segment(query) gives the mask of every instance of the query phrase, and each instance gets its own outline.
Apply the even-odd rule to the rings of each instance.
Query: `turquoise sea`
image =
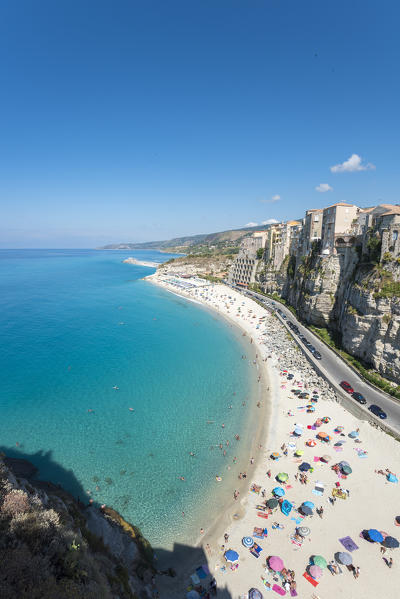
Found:
[[[169,547],[175,542],[194,541],[207,513],[209,518],[221,504],[230,478],[237,475],[232,458],[249,450],[249,410],[241,404],[249,394],[253,379],[251,361],[241,360],[246,344],[239,332],[209,310],[173,295],[141,279],[155,270],[121,263],[128,256],[159,262],[169,259],[171,255],[149,251],[34,250],[0,250],[0,397],[1,449],[11,456],[27,457],[40,468],[40,477],[62,485],[86,502],[92,497],[97,504],[105,503],[120,511],[124,517],[137,525],[155,546]],[[238,445],[234,438],[236,432],[246,439]],[[215,475],[223,476],[223,483],[215,483]],[[224,443],[226,457],[217,446]]]

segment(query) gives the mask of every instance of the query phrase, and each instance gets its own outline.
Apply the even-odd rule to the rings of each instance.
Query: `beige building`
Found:
[[[311,252],[312,246],[314,242],[321,240],[322,232],[322,227],[323,209],[310,209],[306,211],[305,217],[303,220],[303,225],[298,254],[300,256],[308,256]]]
[[[355,244],[356,238],[354,231],[354,225],[360,210],[357,206],[345,203],[338,203],[323,209],[323,213],[321,237],[322,253],[324,255],[336,254],[338,249],[345,247],[349,247]]]
[[[246,237],[242,243],[237,257],[232,266],[228,276],[228,282],[231,284],[247,287],[255,281],[255,274],[259,260],[258,255],[258,250],[264,249],[267,237],[267,231],[257,231],[250,237]]]

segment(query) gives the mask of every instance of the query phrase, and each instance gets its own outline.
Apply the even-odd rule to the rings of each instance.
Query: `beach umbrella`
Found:
[[[299,470],[303,472],[304,472],[308,471],[311,467],[310,463],[304,462],[303,463],[299,465]]]
[[[382,543],[382,545],[388,548],[398,548],[400,544],[399,545],[399,541],[395,538],[391,536],[387,536]]]
[[[316,441],[311,439],[309,439],[306,443],[307,446],[311,447],[315,447],[316,445]]]
[[[227,562],[233,563],[237,562],[239,558],[239,554],[235,551],[233,550],[229,550],[225,552],[224,556]]]
[[[396,516],[395,519],[395,524],[396,526],[400,526],[400,516]]]
[[[313,557],[313,564],[318,566],[321,568],[326,568],[327,566],[327,561],[321,556],[318,555]]]
[[[387,480],[390,482],[394,482],[392,483],[398,482],[398,480],[396,476],[391,473],[390,472],[387,476]]]
[[[254,541],[252,537],[246,536],[248,537],[243,537],[242,542],[242,543],[246,548],[250,548],[253,547],[254,543]]]
[[[281,571],[284,567],[284,564],[281,558],[277,556],[269,556],[268,561],[269,567],[273,570],[277,572]]]
[[[251,599],[263,599],[263,595],[262,594],[258,589],[253,588],[249,590],[248,598]]]
[[[344,430],[344,426],[337,426],[335,429],[336,432],[340,433]]]
[[[274,492],[272,493],[278,497],[283,497],[285,494],[285,492],[283,488],[281,487],[275,487],[272,492]]]
[[[280,453],[277,452],[273,452],[270,457],[275,460],[279,458],[280,456],[281,458]]]
[[[289,477],[287,473],[282,472],[278,474],[276,478],[281,482],[285,482],[287,481]]]
[[[321,459],[325,462],[329,462],[331,458],[329,455],[323,455]]]
[[[266,503],[267,507],[268,507],[271,509],[272,509],[276,508],[279,504],[278,500],[276,498],[272,497],[273,498],[268,499]]]
[[[335,554],[335,559],[340,563],[347,566],[351,564],[352,564],[352,557],[349,553],[345,552],[339,552]]]
[[[313,565],[309,568],[309,572],[311,576],[315,579],[317,579],[321,577],[322,575],[322,569],[317,565]]]
[[[325,423],[329,423],[330,421],[330,417],[326,416],[322,418],[322,421]]]
[[[374,529],[369,529],[367,532],[369,538],[372,542],[376,542],[380,543],[382,542],[384,538],[383,536],[378,530]]]
[[[304,450],[296,450],[295,455],[300,457],[301,456],[304,454]]]
[[[327,433],[323,431],[319,431],[317,435],[317,437],[323,440],[330,435],[327,434]]]
[[[192,590],[188,592],[186,596],[187,599],[200,599],[200,596],[198,592],[194,590]]]
[[[296,427],[293,432],[296,436],[301,436],[303,433],[303,429],[299,427]]]
[[[342,460],[339,464],[340,467],[342,471],[345,475],[351,474],[352,472],[352,470],[350,466],[347,462],[343,461]]]
[[[309,507],[311,509],[313,509],[315,506],[313,502],[309,501],[306,501],[301,505]]]
[[[348,436],[351,438],[357,438],[359,435],[360,434],[356,431],[351,431]]]
[[[302,526],[297,528],[297,531],[300,536],[305,537],[309,535],[311,531],[308,527]]]
[[[339,447],[343,445],[343,441],[338,441],[340,442],[336,442],[334,445],[334,447]]]
[[[310,507],[301,505],[299,509],[304,516],[307,516],[312,514],[312,509]]]

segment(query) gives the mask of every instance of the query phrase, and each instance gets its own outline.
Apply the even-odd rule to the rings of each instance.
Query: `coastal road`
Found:
[[[400,434],[400,403],[366,383],[333,351],[306,327],[299,322],[288,308],[279,302],[275,302],[287,319],[286,321],[278,316],[289,332],[295,339],[311,363],[323,372],[333,386],[343,397],[348,395],[343,404],[351,409],[356,415],[364,412],[369,419],[384,425],[388,425]],[[296,324],[300,331],[314,346],[321,355],[322,360],[316,360],[312,354],[298,338],[298,336],[287,327],[287,320]],[[338,385],[342,381],[347,381],[355,390],[363,395],[367,401],[365,406],[359,404]],[[261,294],[248,290],[234,289],[265,303],[271,303],[275,301]],[[372,414],[367,408],[372,404],[378,405],[387,415],[387,420],[382,420]]]

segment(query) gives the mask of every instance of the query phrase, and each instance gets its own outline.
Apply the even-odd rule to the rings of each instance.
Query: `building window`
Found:
[[[392,240],[393,242],[397,241],[398,237],[398,231],[396,230],[392,232]]]

